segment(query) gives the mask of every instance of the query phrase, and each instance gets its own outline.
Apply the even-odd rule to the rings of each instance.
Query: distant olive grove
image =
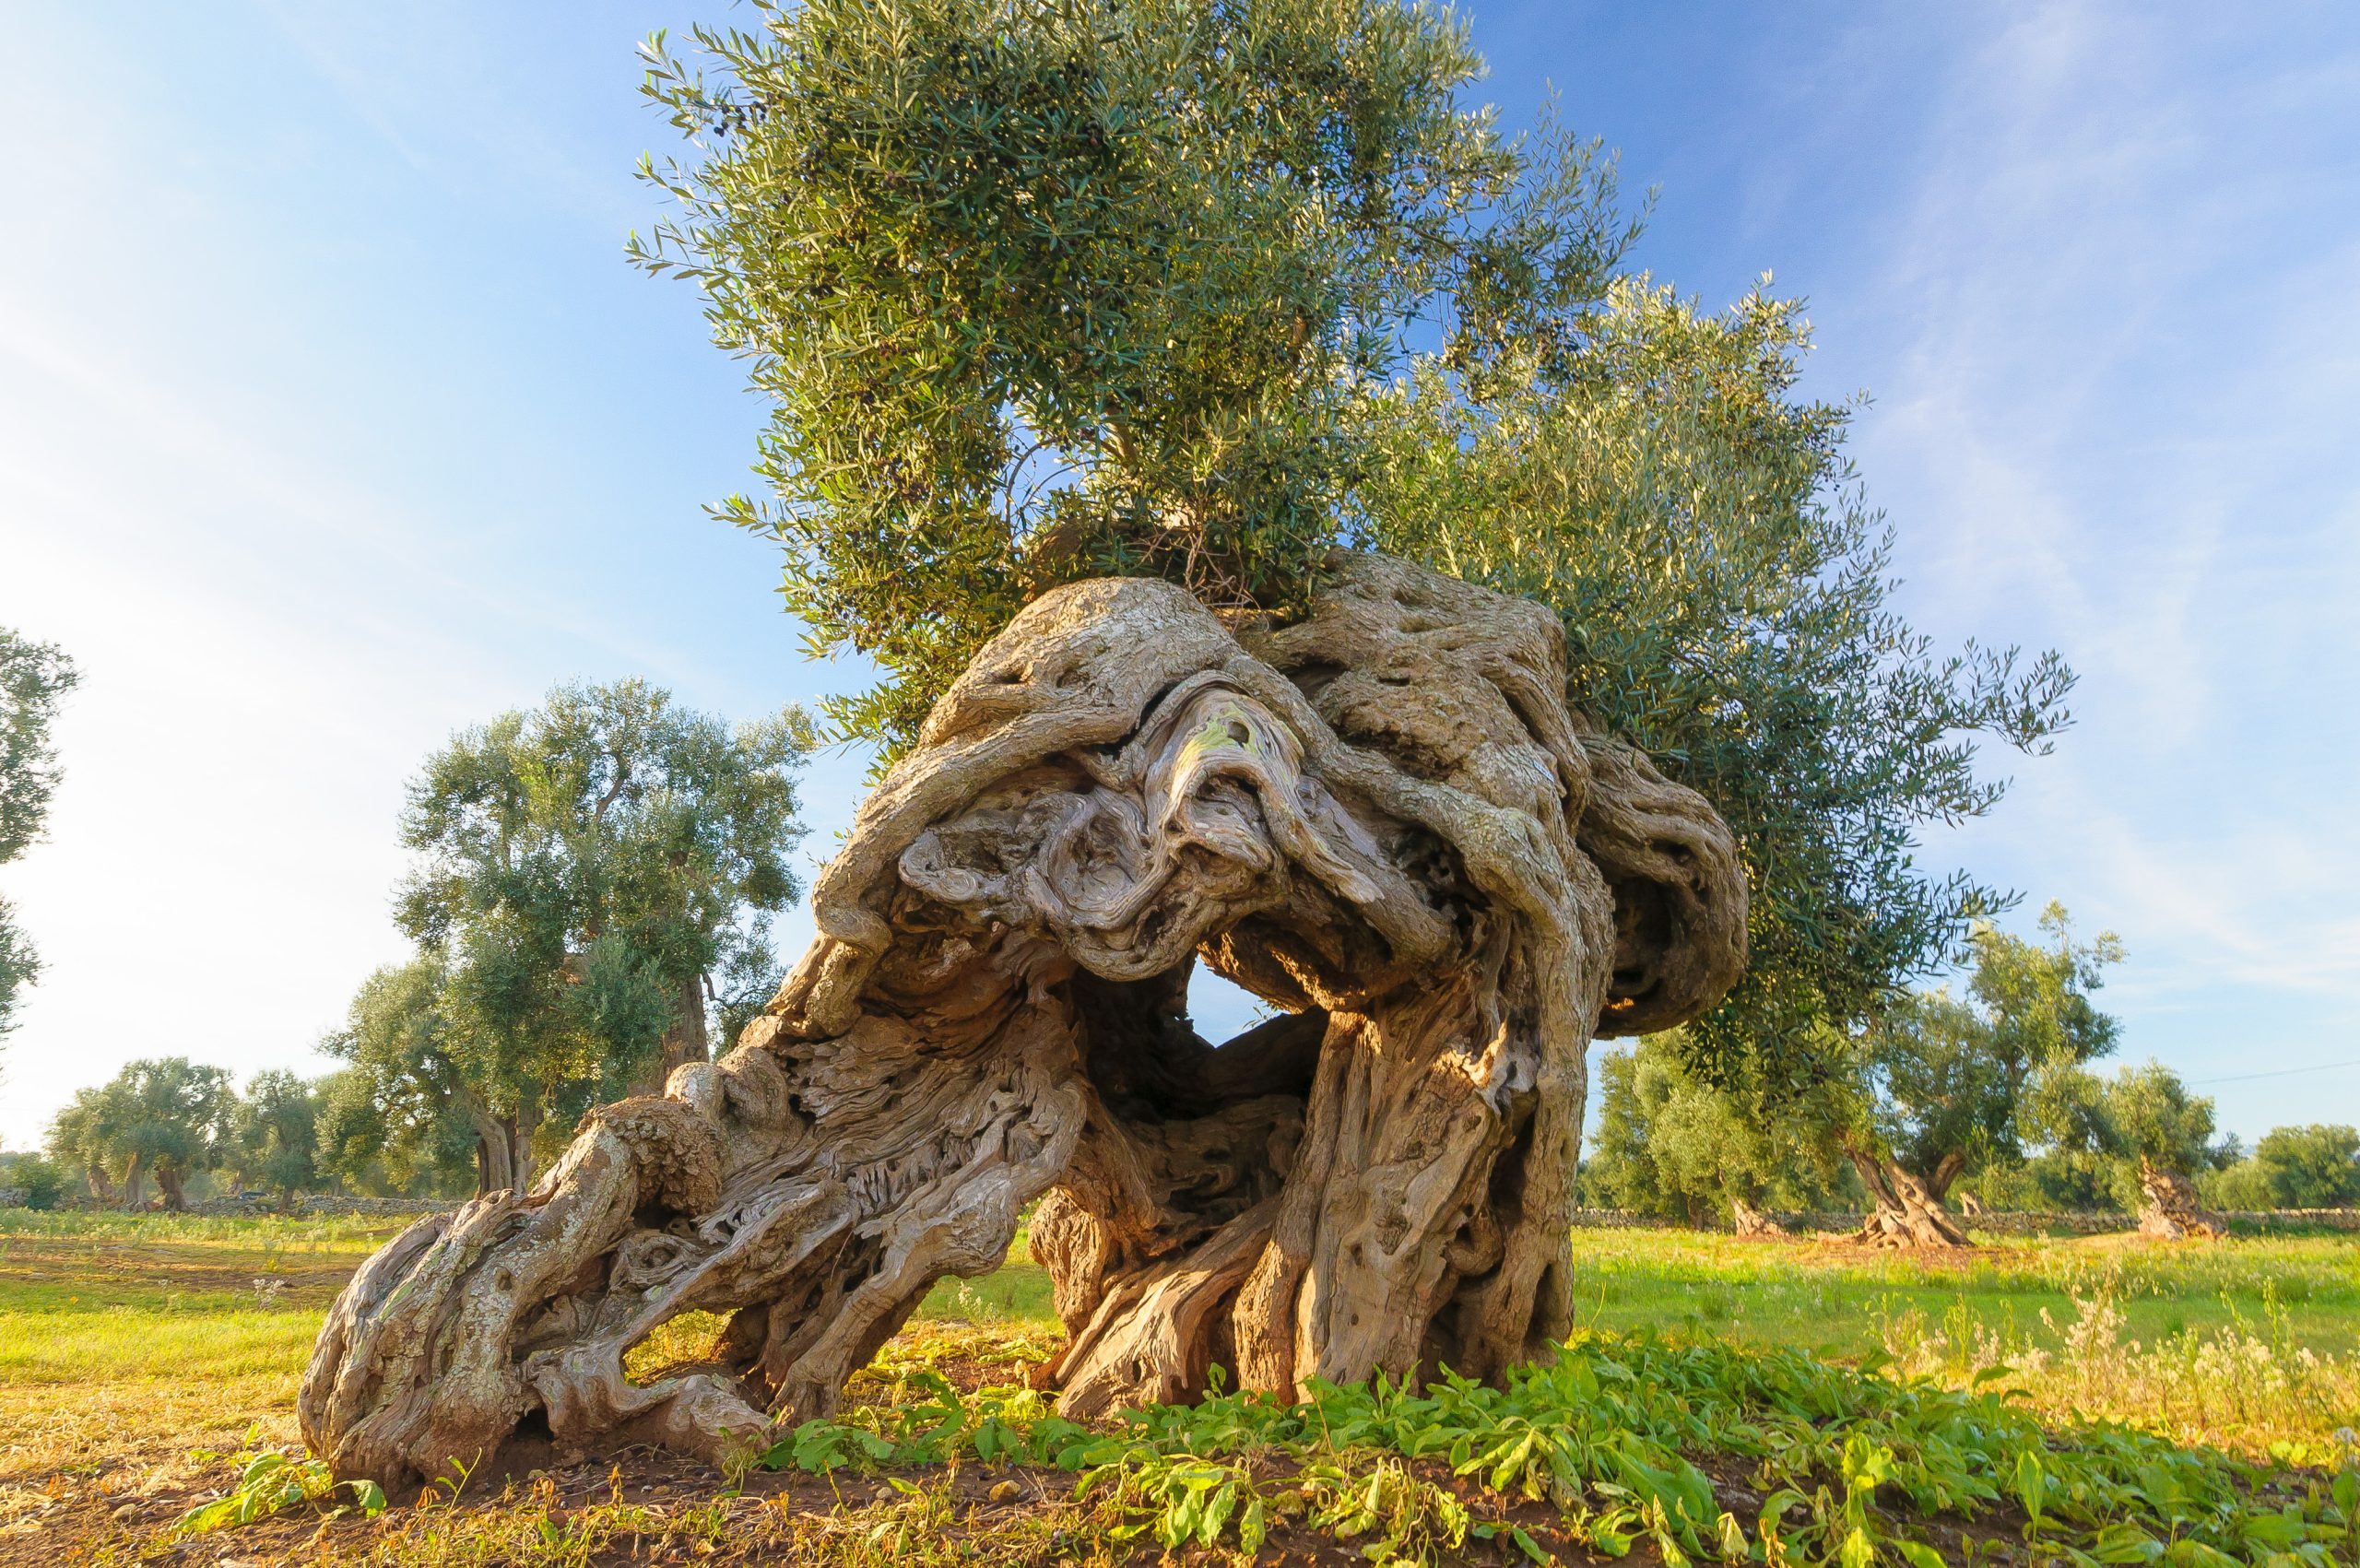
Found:
[[[104,1084],[82,1091],[53,1125],[45,1152],[0,1153],[0,1188],[20,1189],[30,1206],[179,1207],[195,1197],[254,1191],[283,1200],[303,1193],[451,1199],[476,1192],[480,1178],[471,1126],[450,1121],[386,1139],[384,1112],[367,1075],[352,1067],[308,1079],[283,1069],[257,1073],[239,1091],[226,1070],[174,1057],[135,1062]],[[1869,1198],[1848,1165],[1797,1149],[1776,1155],[1719,1094],[1685,1075],[1664,1042],[1647,1041],[1604,1057],[1605,1104],[1580,1195],[1586,1202],[1704,1226],[1725,1222],[1733,1199],[1766,1210],[1859,1210]],[[2360,1207],[2360,1127],[2325,1124],[2277,1127],[2247,1149],[2232,1136],[2205,1143],[2196,1184],[2208,1207],[2230,1211]],[[1983,1208],[2131,1211],[2139,1205],[2135,1153],[2053,1144],[1985,1164],[1960,1185]],[[2118,1101],[2173,1076],[2154,1063],[2102,1082],[2099,1092]]]
[[[351,1067],[309,1079],[284,1069],[256,1072],[241,1090],[227,1070],[172,1057],[133,1062],[107,1082],[83,1090],[53,1123],[44,1152],[0,1153],[0,1189],[15,1189],[30,1207],[178,1208],[200,1198],[254,1192],[284,1204],[305,1193],[447,1200],[474,1194],[484,1180],[478,1129],[464,1117],[442,1116],[395,1126],[422,1104],[414,1087],[408,1099],[390,1099],[370,1071]],[[1870,1197],[1848,1162],[1804,1140],[1774,1137],[1740,1115],[1729,1096],[1684,1073],[1675,1043],[1653,1037],[1603,1057],[1604,1105],[1580,1182],[1583,1202],[1705,1227],[1723,1225],[1736,1209],[1858,1211]],[[2233,1137],[2212,1137],[2211,1101],[2189,1097],[2170,1070],[2150,1062],[2088,1085],[2096,1114],[2113,1118],[2109,1132],[1988,1152],[1952,1190],[1981,1208],[2131,1212],[2141,1206],[2140,1149],[2141,1106],[2183,1106],[2174,1148],[2190,1167],[2204,1205],[2226,1212],[2360,1207],[2360,1127],[2339,1124],[2279,1126],[2247,1149]],[[374,976],[354,1006],[357,1017],[417,1019],[425,1007],[412,970]]]
[[[2052,903],[2040,921],[2045,941],[2021,939],[1983,922],[1969,934],[1972,962],[1962,987],[1906,992],[1868,1026],[1823,1044],[1819,1055],[1837,1067],[1785,1115],[1771,1116],[1693,1069],[1695,1053],[1673,1033],[1647,1038],[1602,1060],[1600,1116],[1581,1178],[1584,1201],[1706,1226],[1731,1220],[1740,1231],[1770,1229],[1771,1211],[1883,1209],[1899,1195],[1933,1207],[1933,1223],[1958,1231],[1977,1209],[2135,1211],[2153,1228],[2195,1220],[2203,1211],[2360,1207],[2360,1129],[2340,1124],[2277,1127],[2249,1149],[2216,1128],[2214,1105],[2158,1062],[2103,1074],[2095,1065],[2116,1050],[2119,1027],[2091,998],[2121,949],[2111,933],[2078,943],[2063,909]]]
[[[181,1208],[195,1196],[228,1191],[436,1197],[524,1186],[591,1105],[660,1088],[672,1067],[707,1057],[771,996],[781,977],[768,923],[801,893],[790,859],[803,834],[793,784],[812,743],[812,727],[797,709],[736,725],[684,707],[660,688],[630,678],[608,685],[559,687],[537,710],[504,713],[431,754],[410,784],[399,831],[416,858],[395,895],[395,922],[415,945],[410,958],[362,978],[341,1023],[319,1045],[345,1066],[315,1079],[272,1069],[238,1085],[229,1070],[175,1055],[132,1062],[108,1081],[83,1089],[52,1123],[43,1155],[9,1155],[0,1183],[34,1201]]]

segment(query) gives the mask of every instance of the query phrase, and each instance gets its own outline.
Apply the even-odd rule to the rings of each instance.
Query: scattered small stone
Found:
[[[997,1503],[1011,1503],[1021,1500],[1025,1490],[1015,1480],[1004,1480],[996,1484],[988,1491],[988,1501]]]

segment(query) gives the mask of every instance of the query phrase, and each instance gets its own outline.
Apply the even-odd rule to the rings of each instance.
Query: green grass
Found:
[[[964,1393],[920,1364],[905,1368],[891,1397],[796,1428],[758,1458],[761,1467],[820,1471],[1010,1460],[1077,1473],[1106,1537],[1164,1548],[1259,1550],[1290,1515],[1355,1545],[1375,1561],[1429,1561],[1508,1541],[1538,1560],[1556,1547],[1621,1558],[1644,1546],[1667,1564],[1699,1559],[1940,1568],[1945,1561],[2017,1561],[2018,1540],[2034,1561],[2330,1565],[2351,1562],[2360,1519],[2360,1448],[2347,1449],[2336,1469],[2290,1474],[2104,1424],[2047,1424],[2008,1395],[1905,1385],[1798,1353],[1582,1333],[1552,1362],[1515,1372],[1500,1389],[1449,1377],[1421,1392],[1387,1384],[1316,1388],[1304,1405],[1218,1393],[1192,1407],[1157,1407],[1092,1429],[1054,1416],[1040,1395],[1010,1385]],[[1549,1504],[1546,1518],[1516,1515],[1517,1502]]]
[[[330,1300],[347,1274],[402,1226],[382,1220],[198,1219],[166,1215],[43,1214],[0,1210],[0,1413],[7,1409],[9,1390],[167,1383],[190,1386],[237,1385],[277,1402],[281,1386],[289,1397]],[[1047,1275],[1030,1261],[1016,1260],[985,1279],[940,1281],[919,1311],[921,1319],[1044,1325],[1053,1322]],[[719,1320],[702,1317],[671,1336],[681,1349],[718,1332]]]
[[[2000,1335],[2055,1349],[2059,1336],[2041,1321],[2071,1322],[2075,1299],[2109,1295],[2124,1315],[2126,1336],[2150,1345],[2174,1335],[2272,1322],[2286,1340],[2329,1357],[2360,1352],[2360,1242],[2349,1237],[2236,1240],[2206,1247],[2140,1247],[2117,1239],[1991,1242],[1955,1260],[1798,1243],[1767,1244],[1686,1232],[1597,1230],[1574,1234],[1576,1319],[1581,1327],[1613,1332],[1655,1330],[1857,1362],[1885,1349],[1881,1330],[1915,1310],[1929,1323],[1970,1321]],[[400,1220],[60,1214],[0,1209],[0,1385],[260,1376],[298,1370],[324,1309],[347,1272],[402,1226]],[[1052,1322],[1048,1278],[1022,1256],[1021,1240],[1008,1267],[977,1280],[942,1280],[928,1296],[920,1317],[1044,1325]],[[268,1299],[255,1280],[283,1281]]]
[[[213,1217],[158,1212],[124,1213],[0,1208],[0,1243],[11,1238],[63,1239],[95,1244],[173,1244],[181,1246],[229,1252],[329,1254],[350,1253],[363,1256],[408,1225],[408,1220],[377,1216],[277,1217]]]
[[[2024,1456],[2078,1498],[2048,1504],[2053,1539],[2114,1561],[2266,1561],[2276,1535],[2321,1532],[2288,1562],[2359,1565],[2324,1480],[2251,1502],[2271,1481],[2204,1446],[2330,1471],[2360,1460],[2334,1433],[2360,1422],[2360,1247],[2354,1237],[2258,1239],[2177,1248],[2105,1239],[1997,1242],[1953,1259],[1660,1232],[1576,1232],[1576,1368],[1505,1395],[1468,1392],[1447,1410],[1361,1390],[1305,1415],[1232,1399],[1145,1430],[1099,1429],[1079,1440],[1012,1386],[986,1412],[974,1385],[1009,1383],[1058,1342],[1045,1275],[1020,1255],[987,1279],[938,1284],[914,1325],[852,1388],[842,1436],[779,1452],[787,1472],[814,1469],[826,1491],[784,1513],[693,1491],[644,1503],[515,1494],[431,1515],[400,1507],[365,1527],[375,1561],[572,1564],[672,1545],[832,1562],[1037,1561],[1043,1552],[1090,1560],[1184,1541],[1234,1554],[1249,1506],[1274,1539],[1336,1536],[1417,1558],[1509,1544],[1516,1528],[1552,1548],[1633,1546],[1647,1561],[1715,1556],[1733,1530],[1759,1544],[1763,1496],[1797,1491],[1771,1526],[1795,1562],[1834,1560],[1860,1529],[1869,1561],[1914,1563],[1905,1545],[1931,1543],[1947,1557],[2022,1538],[2028,1510],[2013,1470]],[[192,1451],[293,1444],[292,1396],[322,1315],[343,1279],[399,1221],[23,1214],[0,1211],[0,1536],[34,1527],[87,1483],[180,1511],[218,1494],[219,1465]],[[992,1508],[961,1466],[1000,1465],[1018,1453],[1063,1480],[1026,1480],[1031,1503]],[[634,1355],[635,1371],[707,1351],[721,1319],[692,1314]],[[2177,1476],[2207,1521],[2179,1533],[2140,1491]],[[1028,1446],[981,1453],[973,1444],[988,1414]],[[883,1463],[894,1485],[844,1490],[844,1475]],[[1552,1432],[1511,1464],[1501,1432]],[[148,1549],[101,1508],[129,1561]],[[965,1432],[940,1453],[903,1447]],[[2291,1507],[2291,1527],[2255,1521]]]
[[[1575,1315],[1584,1326],[1620,1331],[1675,1327],[1749,1345],[1800,1350],[1848,1362],[1879,1348],[1878,1324],[1916,1308],[1927,1318],[1944,1319],[1960,1307],[1988,1329],[2057,1344],[2039,1315],[2070,1319],[2075,1299],[2109,1295],[2125,1315],[2127,1334],[2150,1344],[2175,1333],[2220,1329],[2281,1314],[2294,1340],[2322,1355],[2360,1351],[2360,1237],[2238,1239],[2204,1246],[2156,1246],[2109,1237],[2047,1241],[1989,1240],[1957,1257],[1931,1257],[1811,1243],[1767,1244],[1688,1232],[1596,1230],[1575,1232]]]
[[[169,1310],[123,1306],[65,1310],[41,1315],[14,1310],[0,1312],[0,1383],[64,1385],[148,1379],[198,1380],[275,1375],[301,1366],[323,1315],[313,1309],[266,1311],[249,1302],[211,1308],[194,1303]]]
[[[1044,1324],[1055,1322],[1051,1303],[1051,1285],[1045,1271],[1017,1254],[1005,1267],[982,1279],[971,1280],[945,1279],[937,1283],[918,1310],[921,1319],[956,1318],[982,1322],[1002,1321]]]

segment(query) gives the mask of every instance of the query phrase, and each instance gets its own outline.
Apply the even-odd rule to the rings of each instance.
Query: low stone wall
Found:
[[[2360,1233],[2360,1208],[2336,1208],[2332,1209],[2293,1209],[2264,1211],[2227,1211],[2222,1217],[2233,1224],[2248,1223],[2266,1229],[2329,1229]]]
[[[2003,1236],[2035,1236],[2059,1233],[2087,1235],[2132,1232],[2137,1227],[2135,1215],[2114,1211],[1988,1211],[1964,1218],[1968,1231]],[[2218,1216],[2235,1228],[2272,1232],[2330,1230],[2360,1233],[2360,1208],[2228,1211]],[[1800,1232],[1845,1233],[1860,1229],[1866,1214],[1836,1212],[1780,1212],[1770,1217],[1789,1230]],[[1576,1228],[1623,1229],[1662,1228],[1677,1224],[1661,1217],[1615,1209],[1575,1208],[1573,1220]]]
[[[30,1197],[30,1189],[22,1187],[0,1187],[0,1208],[24,1207],[29,1204]]]

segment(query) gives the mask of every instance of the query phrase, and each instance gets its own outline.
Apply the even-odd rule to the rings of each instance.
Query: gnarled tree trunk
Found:
[[[1867,1244],[1886,1247],[1967,1247],[1971,1244],[1964,1229],[1925,1183],[1887,1156],[1858,1138],[1847,1138],[1842,1147],[1871,1197],[1872,1210],[1855,1240]]]
[[[2226,1233],[2215,1217],[2203,1209],[2192,1182],[2180,1172],[2160,1166],[2142,1157],[2138,1175],[2141,1192],[2138,1219],[2140,1234],[2161,1240],[2218,1240]]]
[[[659,1093],[674,1070],[682,1066],[709,1060],[711,1053],[706,1017],[705,976],[696,973],[674,987],[674,1015],[646,1068],[632,1079],[631,1090],[634,1094]]]
[[[1198,1394],[1218,1364],[1242,1385],[1292,1396],[1313,1378],[1500,1373],[1569,1327],[1569,1206],[1590,1037],[1666,1028],[1713,1003],[1741,967],[1746,908],[1732,837],[1704,802],[1568,712],[1560,630],[1548,612],[1379,557],[1343,557],[1303,620],[1233,627],[1163,583],[1102,579],[1044,595],[980,654],[870,799],[812,893],[819,937],[766,1014],[719,1060],[678,1067],[664,1094],[601,1108],[531,1194],[498,1193],[409,1229],[356,1275],[324,1329],[299,1400],[306,1439],[344,1475],[410,1480],[534,1430],[572,1452],[648,1439],[721,1457],[774,1421],[818,1416],[939,1278],[997,1267],[1025,1208],[1070,1342],[1042,1375],[1071,1415]],[[730,1370],[631,1384],[622,1358],[661,1321],[691,1308],[732,1314],[720,1350]],[[1189,970],[1200,961],[1285,1011],[1218,1049],[1197,1035],[1184,1008]]]
[[[518,1186],[512,1157],[512,1142],[508,1124],[492,1114],[489,1107],[471,1095],[464,1095],[460,1102],[477,1139],[478,1197]]]
[[[1791,1234],[1785,1226],[1745,1197],[1732,1195],[1729,1199],[1735,1235],[1742,1239],[1789,1239]]]

